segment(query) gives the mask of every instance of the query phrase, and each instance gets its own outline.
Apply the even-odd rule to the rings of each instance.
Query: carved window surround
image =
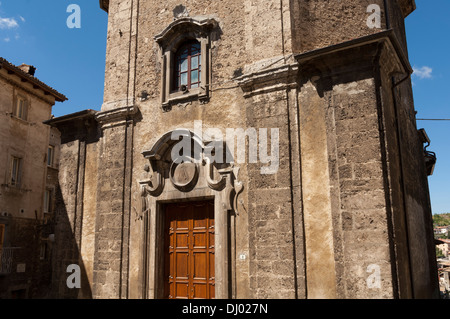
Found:
[[[211,33],[218,26],[218,22],[211,18],[204,18],[180,17],[173,22],[163,31],[154,37],[160,48],[162,69],[161,80],[161,100],[163,111],[169,111],[172,105],[197,100],[203,104],[208,102],[210,95],[211,69],[211,55],[210,51]],[[195,40],[199,42],[201,46],[201,63],[202,67],[201,80],[201,86],[190,90],[186,92],[172,92],[173,80],[174,56],[179,46],[187,40]]]

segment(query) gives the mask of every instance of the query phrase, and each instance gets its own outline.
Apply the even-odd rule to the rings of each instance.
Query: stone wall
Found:
[[[8,218],[0,218],[0,222],[6,225],[6,236],[4,244],[5,248],[13,247],[12,256],[11,273],[0,275],[0,298],[5,299],[14,298],[14,294],[21,290],[21,298],[30,298],[41,295],[45,296],[47,292],[45,289],[49,286],[39,287],[40,283],[48,284],[46,271],[45,267],[39,268],[43,265],[39,258],[40,240],[39,223],[37,220],[15,217],[15,218],[10,217]]]
[[[49,144],[54,145],[57,151],[60,140],[60,136],[43,123],[51,117],[51,110],[55,102],[55,96],[47,91],[48,87],[42,84],[38,85],[30,82],[35,80],[6,61],[2,59],[0,70],[0,145],[2,151],[0,155],[0,223],[5,225],[5,240],[3,244],[3,255],[4,259],[11,256],[10,268],[0,274],[0,298],[43,298],[50,295],[50,289],[52,272],[51,261],[52,244],[49,240],[49,235],[53,233],[52,224],[44,214],[44,194],[46,189],[54,188],[58,182],[57,167],[47,167],[47,151]],[[11,185],[11,156],[20,158],[19,185]],[[18,95],[25,100],[24,117],[14,116]],[[55,154],[55,161],[58,162],[58,154]]]
[[[381,28],[370,29],[367,25],[367,20],[370,14],[367,11],[367,7],[371,4],[379,5],[382,10],[382,16],[384,17],[384,7],[383,0],[371,1],[352,0],[350,1],[307,1],[297,0],[292,2],[292,15],[293,51],[298,53],[305,52],[324,47],[337,44],[371,34],[377,33],[386,28],[385,18],[382,21]]]
[[[43,122],[50,118],[52,102],[45,100],[39,96],[29,94],[27,90],[18,86],[14,85],[4,78],[0,77],[1,94],[0,109],[3,114],[1,118],[0,141],[3,150],[0,162],[0,180],[3,196],[0,200],[2,212],[6,212],[15,217],[36,219],[42,219],[43,192],[45,187],[46,157],[49,140],[50,130]],[[11,156],[22,157],[21,184],[20,189],[8,187],[10,175]],[[27,120],[20,119],[12,115],[17,93],[27,98]],[[1,72],[7,75],[7,71],[2,69]]]
[[[250,272],[250,297],[260,299],[271,298],[290,299],[305,295],[304,278],[304,266],[301,261],[304,256],[302,249],[296,250],[296,244],[301,246],[302,238],[301,229],[296,229],[293,223],[300,217],[299,199],[294,197],[298,194],[300,183],[298,173],[299,160],[298,155],[298,128],[295,124],[296,118],[291,118],[296,106],[296,96],[285,90],[271,93],[258,95],[248,99],[245,105],[247,112],[247,127],[264,128],[279,128],[279,140],[280,167],[275,175],[261,175],[261,164],[248,164],[248,180],[246,191],[248,195],[248,229]]]
[[[416,116],[412,94],[411,80],[401,76],[390,76],[382,72],[380,81],[382,81],[381,88],[383,99],[383,116],[386,133],[387,153],[387,162],[391,192],[393,224],[396,234],[396,252],[399,263],[399,288],[401,297],[418,296],[422,298],[426,296],[437,296],[436,268],[430,203],[427,174],[424,162],[423,146],[417,133]],[[382,65],[389,65],[386,59]],[[406,282],[413,283],[408,285]]]
[[[88,110],[86,113],[69,119],[65,118],[61,121],[50,121],[49,125],[61,134],[61,142],[59,162],[59,182],[56,187],[55,196],[54,230],[55,238],[53,245],[52,265],[53,269],[52,278],[52,298],[92,298],[94,239],[95,220],[96,210],[97,158],[96,153],[98,137],[97,127],[93,121],[92,115]],[[81,289],[72,289],[67,286],[67,279],[72,273],[67,271],[69,265],[79,265],[81,274]]]

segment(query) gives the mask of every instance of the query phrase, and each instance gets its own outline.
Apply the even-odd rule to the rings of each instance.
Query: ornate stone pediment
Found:
[[[150,196],[158,198],[165,190],[169,191],[176,190],[187,194],[197,188],[206,187],[218,192],[224,192],[226,200],[223,203],[227,210],[235,210],[237,213],[237,198],[243,189],[243,184],[238,181],[239,168],[230,163],[215,163],[208,157],[204,155],[206,150],[209,146],[204,143],[201,139],[189,130],[176,130],[176,137],[179,139],[173,139],[174,132],[169,132],[165,134],[155,143],[151,149],[142,153],[145,158],[149,161],[145,166],[142,178],[139,182],[141,186],[141,196],[145,197]],[[183,161],[176,157],[177,151],[174,147],[182,140],[189,140],[192,147],[190,156],[185,156]],[[211,154],[211,150],[208,150],[207,154]]]
[[[211,30],[218,26],[218,22],[212,18],[204,17],[182,17],[177,19],[170,24],[160,33],[154,37],[155,41],[163,48],[163,50],[169,49],[170,50],[178,44],[180,39],[186,38],[186,34],[190,34],[192,38],[204,38],[208,37]]]

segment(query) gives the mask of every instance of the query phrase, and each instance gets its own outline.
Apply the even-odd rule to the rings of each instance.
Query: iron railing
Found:
[[[12,272],[13,263],[14,259],[14,252],[20,248],[12,247],[2,247],[4,248],[0,248],[0,275],[9,274]]]

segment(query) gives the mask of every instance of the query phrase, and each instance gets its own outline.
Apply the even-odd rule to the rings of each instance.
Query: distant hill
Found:
[[[441,226],[449,226],[450,224],[450,213],[444,213],[442,214],[437,214],[433,215],[433,225],[434,227]]]

